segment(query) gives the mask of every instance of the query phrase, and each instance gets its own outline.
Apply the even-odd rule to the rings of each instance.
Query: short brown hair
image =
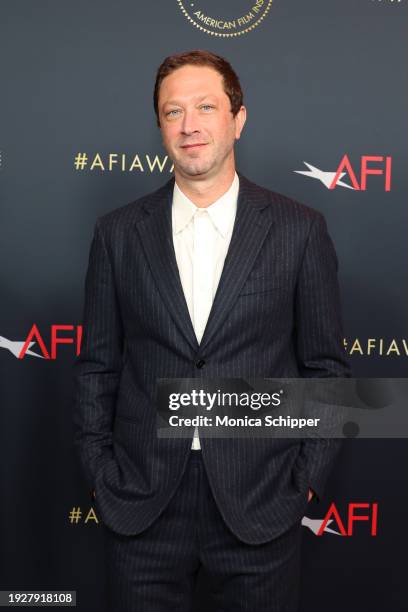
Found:
[[[159,89],[163,79],[174,71],[186,65],[205,66],[215,69],[223,78],[223,84],[225,93],[229,97],[231,105],[231,111],[234,117],[238,112],[243,103],[243,95],[239,79],[229,62],[224,58],[209,51],[199,49],[167,56],[157,70],[153,99],[158,126],[160,127],[159,111],[158,106]]]

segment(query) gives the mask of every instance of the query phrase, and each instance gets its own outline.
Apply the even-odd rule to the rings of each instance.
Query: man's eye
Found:
[[[178,109],[174,109],[169,111],[166,113],[166,116],[176,116],[176,114],[180,112]]]
[[[201,107],[200,108],[205,110],[206,111],[210,110],[214,108],[214,106],[206,104],[205,105],[201,105]]]

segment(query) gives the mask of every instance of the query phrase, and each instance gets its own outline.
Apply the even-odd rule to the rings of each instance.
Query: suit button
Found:
[[[196,367],[200,369],[205,365],[205,361],[201,359],[197,361],[195,365],[196,365]]]

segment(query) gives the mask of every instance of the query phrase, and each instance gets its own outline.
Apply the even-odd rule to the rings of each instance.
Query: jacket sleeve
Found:
[[[123,330],[116,292],[113,271],[99,222],[97,220],[91,245],[85,283],[85,295],[83,315],[83,331],[80,355],[76,359],[74,366],[75,393],[74,398],[74,444],[78,446],[79,456],[88,486],[92,492],[98,469],[112,457],[112,433],[117,391],[122,365],[123,341]]]
[[[323,216],[318,212],[312,223],[303,256],[298,278],[295,305],[295,326],[298,366],[301,377],[350,377],[351,373],[344,349],[340,294],[337,276],[338,262],[334,247],[327,230],[327,226]],[[310,488],[315,492],[317,502],[323,495],[325,484],[336,457],[342,445],[342,439],[307,438],[303,440],[301,453],[307,473]]]

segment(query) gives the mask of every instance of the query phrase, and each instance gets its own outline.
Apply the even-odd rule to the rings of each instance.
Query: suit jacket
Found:
[[[86,274],[82,348],[75,364],[76,387],[74,416],[75,438],[87,483],[96,493],[96,506],[102,522],[118,533],[128,535],[140,533],[156,519],[177,489],[191,450],[192,438],[157,438],[155,404],[156,378],[267,377],[342,377],[350,375],[343,345],[336,254],[322,215],[313,209],[257,185],[239,174],[240,182],[236,217],[232,237],[212,309],[200,345],[195,335],[179,277],[172,237],[171,209],[174,177],[158,190],[97,219]],[[215,499],[226,524],[244,543],[263,543],[280,535],[305,514],[309,486],[320,496],[341,441],[332,439],[200,438],[204,462]]]

